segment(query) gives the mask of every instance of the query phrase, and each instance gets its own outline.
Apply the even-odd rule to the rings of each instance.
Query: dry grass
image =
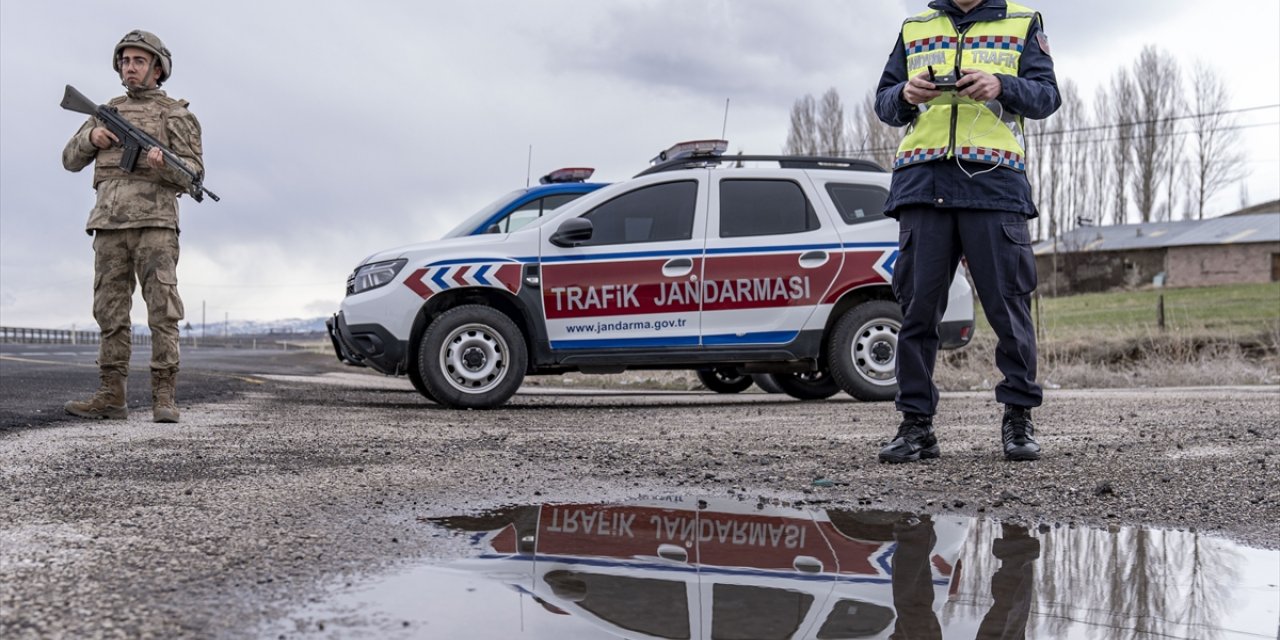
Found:
[[[1182,334],[1139,331],[1087,340],[1045,341],[1039,347],[1039,380],[1049,388],[1101,388],[1280,384],[1280,330],[1252,336],[1238,337],[1203,332]],[[948,390],[977,390],[990,388],[1002,378],[994,363],[995,337],[989,332],[979,332],[970,345],[958,351],[942,353],[934,376],[940,388]]]

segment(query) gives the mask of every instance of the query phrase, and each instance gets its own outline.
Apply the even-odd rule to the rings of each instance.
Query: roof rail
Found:
[[[638,173],[635,177],[688,168],[699,168],[737,162],[752,162],[767,161],[778,162],[781,168],[843,170],[886,173],[885,169],[871,160],[822,156],[772,155],[723,155],[725,156],[680,158],[664,162],[648,168]]]

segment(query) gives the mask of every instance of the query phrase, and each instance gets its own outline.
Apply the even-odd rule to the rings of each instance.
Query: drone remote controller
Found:
[[[937,91],[957,91],[957,84],[959,77],[958,69],[952,73],[939,75],[935,75],[933,67],[929,65],[928,70],[929,70],[930,82],[934,84]]]

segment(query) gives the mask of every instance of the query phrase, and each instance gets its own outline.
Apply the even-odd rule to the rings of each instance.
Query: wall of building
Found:
[[[1156,276],[1165,270],[1166,250],[1162,248],[1146,250],[1062,253],[1057,256],[1056,271],[1052,254],[1043,254],[1036,257],[1039,282],[1038,291],[1043,295],[1065,295],[1137,288],[1151,283]]]
[[[1273,255],[1280,254],[1280,242],[1266,243],[1177,247],[1168,248],[1166,282],[1168,286],[1185,287],[1247,283],[1264,283],[1272,280]]]

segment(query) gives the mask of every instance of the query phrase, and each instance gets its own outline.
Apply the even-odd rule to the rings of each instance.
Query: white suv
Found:
[[[824,398],[842,390],[861,400],[892,400],[897,390],[894,369],[901,315],[890,286],[898,245],[898,225],[882,213],[890,176],[871,162],[850,159],[785,156],[722,156],[724,141],[698,141],[674,146],[636,177],[595,190],[515,231],[458,237],[383,251],[369,257],[350,275],[341,309],[327,324],[339,359],[392,375],[408,375],[419,393],[448,407],[491,408],[507,402],[528,374],[615,373],[630,369],[709,369],[770,374],[784,392],[802,399]],[[963,346],[973,337],[973,295],[963,274],[956,274],[940,332],[943,349]]]

